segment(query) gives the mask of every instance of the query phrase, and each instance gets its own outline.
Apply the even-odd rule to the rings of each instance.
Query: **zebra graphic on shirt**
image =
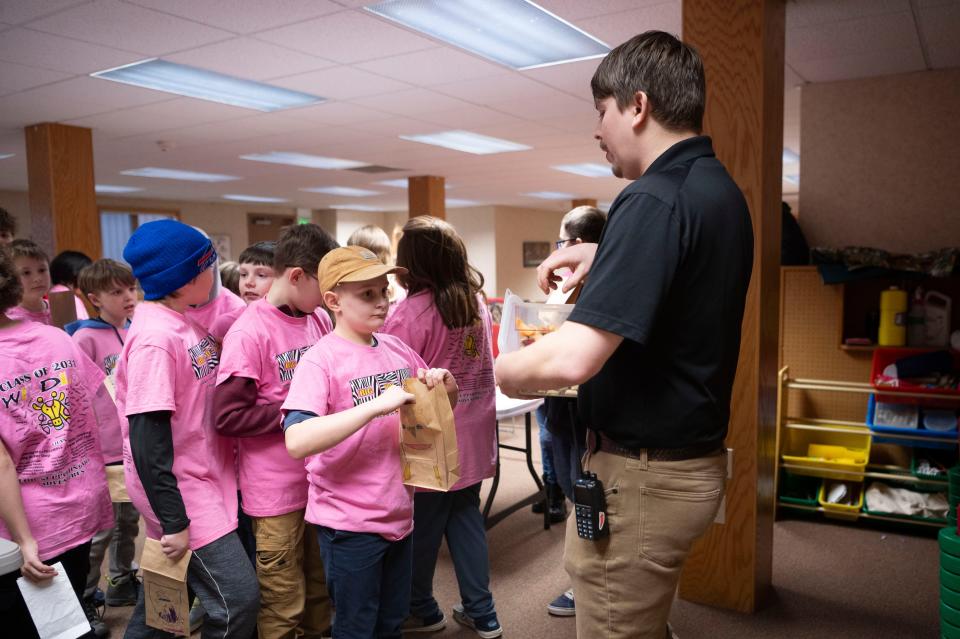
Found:
[[[412,376],[409,367],[357,378],[350,381],[351,394],[354,406],[370,401],[394,385],[402,385],[403,381]]]
[[[192,367],[196,379],[201,379],[214,372],[219,364],[220,351],[218,342],[212,336],[208,335],[201,340],[198,344],[188,349]]]
[[[298,363],[302,355],[311,347],[310,345],[297,348],[275,355],[276,360],[278,365],[280,381],[285,382],[291,380]]]
[[[109,376],[113,373],[119,358],[119,354],[111,354],[104,357],[103,361],[103,365],[106,375]]]

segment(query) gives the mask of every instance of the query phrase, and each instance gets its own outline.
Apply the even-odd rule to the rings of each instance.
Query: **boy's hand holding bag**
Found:
[[[408,378],[403,382],[404,390],[415,396],[415,403],[400,406],[401,428],[401,450],[403,466],[403,480],[406,485],[447,492],[459,479],[459,463],[455,421],[447,392],[441,383],[431,389],[415,378]]]

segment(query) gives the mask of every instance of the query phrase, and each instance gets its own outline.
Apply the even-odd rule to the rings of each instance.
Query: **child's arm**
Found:
[[[439,368],[432,368],[428,369],[418,369],[417,378],[431,389],[438,385],[442,384],[447,392],[451,408],[455,409],[458,401],[459,391],[458,385],[453,375],[448,370]]]
[[[398,386],[392,386],[376,398],[370,401],[340,412],[327,415],[314,417],[289,425],[285,431],[285,439],[287,450],[293,458],[302,459],[310,455],[324,451],[337,445],[375,418],[396,411],[401,405],[412,402],[415,397]]]
[[[30,529],[24,509],[15,467],[4,444],[0,441],[0,516],[14,540],[19,545],[23,559],[21,574],[33,583],[47,580],[57,575],[57,571],[51,567],[43,564],[39,557],[38,545]]]
[[[257,404],[258,393],[256,381],[246,377],[231,376],[216,386],[214,396],[215,428],[220,435],[230,437],[250,437],[279,432],[279,422],[281,402],[270,404]]]

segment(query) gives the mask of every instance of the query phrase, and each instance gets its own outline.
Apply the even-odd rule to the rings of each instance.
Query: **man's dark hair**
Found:
[[[238,259],[238,264],[250,264],[268,266],[272,266],[274,262],[275,254],[277,243],[273,241],[261,241],[248,246],[240,255]]]
[[[51,281],[54,286],[60,284],[74,289],[77,285],[79,272],[89,265],[93,264],[93,260],[85,254],[78,251],[68,250],[60,253],[50,262],[50,269]]]
[[[10,252],[0,246],[0,314],[18,305],[20,301],[23,291],[21,282],[17,270],[14,266]]]
[[[649,31],[634,37],[613,49],[600,63],[591,81],[591,88],[595,102],[613,97],[621,111],[634,104],[635,93],[642,90],[649,98],[653,119],[669,130],[701,132],[706,96],[704,73],[702,61],[696,49],[682,42],[671,34],[659,31]]]
[[[289,227],[282,232],[276,246],[273,267],[276,275],[280,276],[287,268],[298,267],[308,274],[316,277],[320,260],[331,250],[339,246],[336,240],[316,224],[301,224]]]
[[[573,209],[565,215],[562,222],[564,231],[570,240],[579,239],[587,243],[598,243],[607,219],[607,214],[595,207],[589,206],[581,206]]]
[[[12,235],[16,235],[16,218],[5,209],[0,206],[0,233],[9,233]]]

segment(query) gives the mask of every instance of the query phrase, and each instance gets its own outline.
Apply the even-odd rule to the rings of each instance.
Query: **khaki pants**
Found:
[[[641,459],[632,459],[603,452],[586,453],[583,467],[597,474],[606,492],[609,536],[599,541],[582,540],[577,534],[575,517],[568,518],[564,553],[565,567],[572,580],[576,604],[577,636],[582,639],[663,639],[681,568],[694,541],[702,535],[714,519],[723,496],[726,465],[725,454],[674,462],[647,461],[645,453]]]
[[[251,518],[256,542],[256,570],[261,592],[261,604],[257,626],[260,639],[294,639],[302,637],[319,637],[331,624],[331,609],[317,537],[313,527],[304,521],[304,509],[273,517]]]

